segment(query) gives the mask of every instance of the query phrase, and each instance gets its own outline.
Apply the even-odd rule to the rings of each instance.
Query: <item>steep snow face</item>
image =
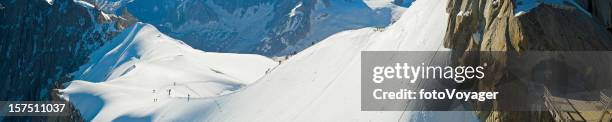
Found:
[[[69,83],[67,88],[60,90],[61,97],[69,101],[77,107],[86,120],[101,121],[140,119],[148,120],[159,115],[167,114],[164,109],[181,107],[186,105],[190,101],[199,101],[195,99],[205,99],[228,94],[237,91],[242,87],[257,80],[277,63],[268,58],[262,56],[246,54],[232,54],[203,52],[192,48],[180,41],[169,37],[161,33],[154,27],[148,24],[137,23],[134,27],[127,29],[113,40],[95,52],[90,57],[90,62],[82,66],[74,75],[76,80]]]
[[[446,50],[442,44],[448,16],[445,11],[447,1],[441,0],[415,1],[412,6],[406,10],[401,19],[391,26],[384,29],[368,28],[346,31],[334,35],[292,57],[256,83],[249,86],[238,93],[218,98],[218,109],[196,110],[189,112],[200,113],[211,113],[197,118],[209,121],[335,121],[339,120],[384,121],[403,121],[407,120],[436,121],[472,120],[476,119],[472,112],[409,112],[387,111],[383,112],[377,111],[361,111],[360,102],[360,51],[441,51]],[[432,57],[414,57],[414,60],[428,61]]]

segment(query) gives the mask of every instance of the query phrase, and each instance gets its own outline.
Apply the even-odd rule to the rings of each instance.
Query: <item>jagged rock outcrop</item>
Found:
[[[612,34],[605,29],[610,27],[608,23],[610,16],[601,15],[611,11],[603,4],[593,5],[597,3],[606,2],[594,0],[588,2],[590,6],[588,10],[593,13],[586,13],[571,5],[564,5],[542,4],[526,13],[518,15],[514,12],[515,4],[512,0],[450,0],[448,5],[449,21],[444,46],[453,50],[453,60],[459,65],[477,65],[487,61],[488,66],[485,72],[489,77],[479,80],[471,81],[474,85],[469,87],[479,91],[511,91],[508,98],[525,99],[537,99],[542,96],[529,96],[525,93],[520,93],[516,91],[527,91],[528,84],[513,75],[509,75],[508,65],[512,56],[518,56],[530,51],[568,51],[579,50],[583,51],[594,50],[612,50]],[[519,112],[497,111],[504,104],[502,99],[491,104],[477,103],[475,108],[489,108],[494,111],[483,111],[477,112],[482,121],[526,121],[531,120],[535,121],[550,120],[550,116],[542,112]],[[592,83],[605,87],[610,87],[610,82],[605,83]],[[586,71],[586,69],[575,69],[579,71]]]

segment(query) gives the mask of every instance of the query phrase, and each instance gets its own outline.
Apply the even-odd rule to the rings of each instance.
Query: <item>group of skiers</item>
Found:
[[[168,96],[171,96],[172,90],[173,89],[168,88],[170,89],[165,90],[168,92]],[[190,94],[187,94],[187,101],[191,100],[190,99]],[[160,100],[158,98],[154,98],[153,101],[154,102],[156,102]],[[156,92],[155,88],[154,90],[153,88],[152,93],[155,94]],[[176,82],[173,82],[173,86],[176,86]]]

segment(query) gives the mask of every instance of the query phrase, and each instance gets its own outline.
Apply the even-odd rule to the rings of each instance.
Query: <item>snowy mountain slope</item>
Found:
[[[473,112],[413,112],[391,111],[361,111],[360,102],[360,51],[370,50],[403,51],[435,51],[448,50],[441,47],[447,23],[446,0],[431,0],[429,1],[417,1],[403,14],[401,19],[385,29],[365,28],[337,33],[291,57],[265,74],[267,68],[273,67],[276,63],[264,58],[238,58],[234,60],[225,60],[224,54],[218,54],[220,57],[211,58],[205,53],[195,51],[176,40],[171,41],[156,38],[167,38],[166,36],[156,37],[159,33],[151,26],[139,24],[134,32],[126,31],[120,36],[132,41],[123,42],[122,37],[116,40],[102,51],[93,54],[92,59],[97,59],[74,74],[85,80],[103,80],[103,82],[74,81],[65,89],[61,90],[64,97],[74,103],[87,120],[108,121],[140,120],[145,121],[339,121],[396,121],[410,120],[431,121],[449,119],[475,120]],[[248,71],[233,74],[220,69],[231,69],[236,66],[245,68],[241,65],[223,65],[234,61],[241,63],[259,63],[264,65]],[[254,75],[249,73],[255,73],[262,78],[241,89],[239,85],[245,85],[233,79],[241,79],[241,75]],[[165,46],[161,48],[147,46],[149,42],[163,42],[167,45],[182,47],[177,51]],[[223,62],[196,63],[186,60],[192,58],[199,59],[204,62],[208,59],[218,59]],[[432,56],[414,57],[415,61],[429,61]],[[119,55],[117,50],[128,50],[126,55]],[[173,89],[172,95],[167,95],[165,89]],[[101,66],[114,66],[120,64],[115,68],[108,69]],[[204,81],[212,82],[182,82],[185,81]],[[192,95],[188,101],[185,94]],[[173,82],[180,82],[177,86],[172,85]],[[206,69],[214,66],[217,70]],[[87,77],[87,75],[105,77]],[[157,97],[159,102],[152,102]],[[442,115],[446,118],[436,117]],[[153,89],[157,90],[154,94]],[[259,56],[247,55],[253,57]]]
[[[447,14],[445,13],[446,1],[442,0],[434,0],[432,1],[416,1],[403,15],[401,19],[380,33],[373,28],[367,28],[342,32],[334,35],[292,57],[269,74],[265,76],[256,83],[235,94],[222,97],[218,100],[220,109],[212,112],[205,112],[211,114],[200,118],[209,121],[288,121],[330,121],[337,120],[386,121],[411,120],[441,120],[436,115],[444,115],[452,119],[474,120],[475,116],[470,112],[420,112],[414,113],[410,112],[376,111],[360,111],[360,51],[369,50],[376,50],[429,51],[435,51],[448,50],[441,47],[447,20]],[[415,60],[428,60],[432,57],[415,57]],[[250,105],[257,102],[256,106]]]
[[[266,73],[269,68],[276,67],[277,63],[263,56],[244,54],[232,54],[203,52],[192,48],[180,41],[171,38],[159,32],[156,28],[149,24],[137,23],[134,27],[127,29],[106,45],[93,53],[90,57],[90,62],[82,66],[80,70],[73,74],[76,80],[71,82],[66,88],[59,91],[62,97],[74,104],[86,120],[99,121],[107,121],[137,118],[159,114],[165,109],[185,105],[188,99],[204,99],[227,94],[238,90],[242,87],[253,82]]]

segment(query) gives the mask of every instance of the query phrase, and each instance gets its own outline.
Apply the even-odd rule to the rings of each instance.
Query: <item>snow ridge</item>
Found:
[[[149,120],[169,108],[186,105],[190,100],[194,104],[208,101],[212,98],[232,93],[257,80],[277,63],[268,58],[258,55],[203,52],[192,48],[180,41],[164,35],[151,25],[142,23],[137,23],[106,44],[90,56],[90,61],[73,74],[75,81],[70,82],[65,89],[59,90],[61,97],[75,105],[81,112],[84,118],[89,121]]]

